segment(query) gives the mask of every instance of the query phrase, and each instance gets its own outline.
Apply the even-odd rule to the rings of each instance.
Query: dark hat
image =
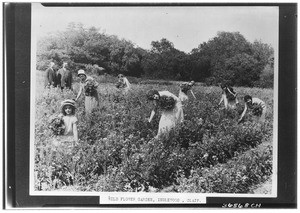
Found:
[[[250,95],[246,95],[245,97],[244,95],[244,101],[247,102],[252,101],[252,97]]]
[[[227,87],[227,84],[225,83],[221,83],[220,87],[223,89]]]
[[[160,96],[158,91],[153,89],[152,89],[148,91],[147,94],[147,98],[150,100],[155,100],[159,99]]]

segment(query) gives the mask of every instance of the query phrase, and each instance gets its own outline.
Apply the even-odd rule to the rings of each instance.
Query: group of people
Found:
[[[72,89],[72,81],[73,83],[72,75],[71,71],[67,69],[68,64],[67,62],[63,62],[62,68],[56,71],[54,68],[55,63],[54,62],[50,62],[49,66],[46,70],[45,75],[45,87],[58,87],[62,89],[63,90],[64,88],[73,90]]]
[[[61,102],[61,113],[50,122],[50,127],[53,131],[59,137],[55,137],[54,145],[58,146],[62,142],[72,142],[73,145],[78,142],[78,137],[77,124],[78,120],[75,115],[75,103],[83,94],[84,98],[85,110],[85,114],[88,118],[94,110],[99,106],[99,95],[97,90],[99,83],[92,77],[87,75],[83,69],[80,69],[77,75],[80,81],[79,86],[79,90],[77,95],[75,99],[68,99]],[[55,72],[53,68],[54,63],[50,61],[50,65],[45,74],[45,84],[46,88],[53,87],[59,87],[63,90],[64,88],[72,90],[72,80],[68,81],[64,79],[67,79],[63,76],[69,76],[66,74],[70,73],[66,68],[66,63],[63,64],[63,68]],[[131,86],[127,78],[123,75],[119,73],[118,78],[117,87],[123,94],[128,92]],[[59,85],[55,83],[59,73],[61,76],[61,80]],[[63,131],[57,131],[58,128]],[[70,79],[72,79],[72,75],[71,75]]]
[[[189,82],[183,83],[180,86],[178,97],[170,92],[168,91],[159,91],[152,89],[147,92],[147,96],[148,100],[152,101],[154,106],[149,117],[148,121],[150,124],[159,108],[161,111],[161,115],[157,134],[155,138],[160,138],[167,135],[173,128],[184,120],[183,108],[188,99],[188,92],[190,92],[195,100],[196,97],[192,90],[192,88],[195,84],[194,80]],[[70,99],[66,100],[61,103],[61,112],[60,117],[64,126],[64,131],[60,141],[72,141],[76,143],[78,142],[77,119],[75,115],[75,104],[82,94],[85,96],[85,111],[86,115],[90,115],[94,109],[99,106],[99,98],[97,89],[99,85],[92,77],[86,75],[85,70],[79,70],[77,75],[80,80],[80,86],[79,91],[75,99],[71,100]],[[248,109],[262,122],[264,121],[266,112],[266,105],[262,100],[246,95],[244,98],[245,106],[238,123],[242,122]],[[231,86],[221,84],[222,96],[219,105],[223,102],[226,110],[235,110],[239,102],[237,98],[237,94]],[[124,75],[118,75],[118,80],[116,87],[127,93],[130,89],[130,84],[128,80]],[[64,64],[60,72],[65,77],[66,64]],[[67,83],[60,87],[64,88],[71,85]],[[51,71],[46,71],[47,75]]]
[[[242,112],[241,116],[238,121],[239,124],[243,121],[244,117],[246,114],[247,110],[250,110],[252,113],[257,119],[261,123],[265,121],[266,110],[266,106],[265,102],[258,98],[252,97],[250,95],[246,95],[245,97],[244,95],[244,103],[245,103],[243,112]],[[222,92],[222,96],[220,101],[218,105],[220,105],[223,101],[224,103],[225,109],[228,109],[235,110],[239,102],[237,98],[237,94],[233,89],[233,88],[225,84],[221,85]]]
[[[168,91],[162,91],[152,90],[148,91],[147,96],[149,100],[153,101],[154,108],[151,113],[148,121],[151,122],[159,107],[161,109],[162,113],[159,123],[158,134],[157,132],[156,138],[160,138],[161,136],[165,135],[178,124],[182,122],[184,118],[183,108],[184,104],[188,99],[189,90],[195,100],[196,98],[192,90],[192,88],[196,82],[192,81],[181,84],[178,97]],[[266,113],[266,106],[264,102],[258,98],[252,98],[249,94],[244,97],[245,106],[240,118],[239,117],[238,123],[242,122],[246,114],[247,110],[251,110],[252,114],[257,118],[259,122],[264,122]],[[222,93],[221,99],[218,105],[220,106],[224,101],[225,110],[236,110],[238,102],[237,94],[232,87],[223,84],[221,85]]]

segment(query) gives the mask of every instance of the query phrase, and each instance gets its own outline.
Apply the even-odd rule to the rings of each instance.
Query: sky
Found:
[[[194,48],[197,48],[201,43],[206,42],[216,36],[219,31],[234,32],[240,32],[248,41],[253,42],[256,40],[269,44],[276,49],[278,45],[278,18],[279,12],[278,7],[255,6],[255,7],[246,6],[240,7],[226,6],[204,7],[198,6],[186,7],[182,6],[156,7],[54,7],[45,7],[36,2],[32,9],[33,32],[37,38],[48,34],[52,32],[64,31],[70,22],[81,23],[86,27],[93,27],[100,28],[100,32],[104,32],[109,35],[116,35],[121,39],[129,40],[139,47],[150,50],[152,41],[158,41],[165,38],[174,44],[175,48],[188,53]]]

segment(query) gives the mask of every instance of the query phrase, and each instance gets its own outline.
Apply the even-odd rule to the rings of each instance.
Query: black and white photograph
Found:
[[[120,4],[72,4],[30,3],[30,23],[29,34],[30,42],[23,45],[23,49],[30,50],[28,69],[30,81],[20,80],[24,85],[28,83],[28,103],[16,102],[18,111],[24,104],[24,112],[30,111],[24,123],[29,132],[21,147],[22,131],[17,132],[17,142],[8,146],[9,153],[15,152],[16,157],[8,156],[8,165],[16,166],[15,174],[9,170],[7,183],[9,188],[14,184],[8,177],[24,177],[23,181],[15,180],[15,196],[19,206],[40,205],[44,206],[90,204],[111,207],[115,205],[155,205],[206,206],[221,208],[265,208],[263,201],[281,198],[282,188],[289,189],[294,184],[281,179],[283,159],[288,159],[287,152],[292,146],[282,149],[284,141],[279,128],[284,122],[279,115],[283,109],[279,97],[283,90],[279,78],[283,79],[281,46],[282,16],[289,18],[278,6],[270,4],[259,5],[243,4]],[[19,17],[24,13],[21,7],[14,12],[22,14],[10,19],[21,28],[26,28]],[[20,170],[20,159],[27,156],[27,137],[28,141],[28,167],[24,166],[25,173]],[[237,198],[236,202],[223,200],[218,203],[211,202],[212,198]],[[20,87],[16,80],[16,97],[22,97]],[[15,39],[20,43],[21,33],[17,31]],[[89,197],[96,197],[96,203],[89,201]],[[288,69],[286,76],[290,78],[292,72]],[[22,79],[16,69],[16,79]],[[293,163],[286,170],[295,168]],[[25,195],[16,193],[25,190]],[[283,153],[286,158],[278,158]],[[295,109],[290,105],[291,113]],[[290,129],[290,135],[296,130]],[[291,151],[291,158],[295,157]]]
[[[193,202],[199,197],[222,195],[276,197],[277,191],[277,84],[278,62],[278,7],[225,6],[193,7],[176,6],[162,7],[117,7],[48,7],[35,2],[32,6],[32,22],[31,117],[31,194],[53,195],[107,193],[107,203],[177,202],[184,203]],[[146,197],[140,199],[141,194]]]

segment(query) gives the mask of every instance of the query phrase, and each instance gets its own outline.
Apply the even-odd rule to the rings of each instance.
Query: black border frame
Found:
[[[99,196],[29,196],[29,164],[30,148],[29,144],[30,128],[30,104],[31,26],[31,3],[5,3],[4,8],[4,55],[8,58],[3,60],[7,68],[3,76],[8,78],[3,90],[7,95],[7,100],[3,100],[7,105],[7,111],[4,107],[4,114],[7,114],[7,142],[4,146],[7,150],[2,159],[7,163],[7,170],[3,165],[4,178],[4,203],[3,208],[8,208],[5,201],[14,208],[33,207],[76,207],[87,208],[91,207],[134,208],[138,207],[165,208],[221,208],[224,203],[261,203],[261,208],[297,208],[297,109],[297,99],[296,95],[297,85],[297,3],[264,3],[260,4],[254,3],[215,4],[187,3],[99,3],[86,4],[78,3],[48,3],[42,5],[59,7],[66,6],[91,7],[102,6],[279,6],[279,90],[278,96],[279,100],[278,111],[278,198],[226,197],[207,197],[207,204],[118,204],[104,205],[99,203]]]

